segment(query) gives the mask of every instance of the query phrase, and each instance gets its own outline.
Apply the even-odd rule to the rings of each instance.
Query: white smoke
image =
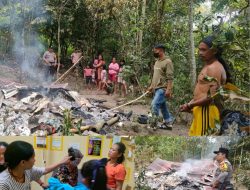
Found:
[[[230,143],[236,143],[240,138],[236,136],[235,137],[221,136],[219,137],[202,137],[203,139],[204,144],[199,144],[200,147],[201,145],[203,150],[202,152],[201,159],[190,159],[184,160],[186,161],[182,163],[180,168],[179,169],[176,173],[178,176],[183,177],[187,177],[188,173],[190,173],[198,171],[205,171],[210,167],[213,165],[213,160],[215,157],[214,151],[220,150],[218,149],[221,147],[223,147],[228,148]]]
[[[43,2],[43,0],[27,0],[23,1],[17,0],[13,0],[7,1],[1,0],[0,6],[3,8],[0,14],[4,20],[3,22],[0,22],[0,28],[9,30],[11,37],[13,40],[13,45],[12,52],[16,59],[17,63],[20,67],[21,70],[24,75],[33,81],[37,83],[41,83],[45,81],[45,77],[44,73],[45,72],[41,71],[42,66],[38,64],[42,64],[41,59],[44,49],[45,49],[38,36],[37,31],[39,24],[45,22],[45,12]]]
[[[194,171],[194,173],[202,171],[205,171],[205,169],[209,168],[209,165],[212,165],[213,161],[212,159],[205,159],[199,160],[190,159],[186,160],[186,161],[182,163],[180,168],[176,173],[178,176],[183,177],[187,177],[188,173],[193,173]]]
[[[207,137],[207,143],[205,151],[203,155],[203,159],[211,159],[215,157],[214,151],[219,150],[220,147],[229,148],[229,144],[237,142],[240,138],[236,136],[232,137],[226,136],[219,136],[215,137]]]

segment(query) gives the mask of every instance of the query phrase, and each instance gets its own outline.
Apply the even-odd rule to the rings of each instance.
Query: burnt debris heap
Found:
[[[213,178],[215,167],[212,160],[190,160],[187,162],[182,163],[166,161],[158,158],[151,164],[147,168],[145,172],[145,179],[142,185],[148,186],[153,190],[206,190],[210,189],[211,182]],[[138,178],[138,174],[136,174],[136,178]]]
[[[116,134],[117,130],[117,127],[122,126],[117,122],[127,121],[131,115],[131,113],[126,114],[126,113],[114,111],[109,111],[102,106],[103,101],[100,101],[92,99],[87,99],[80,95],[75,91],[71,91],[63,87],[34,87],[36,88],[20,86],[13,84],[1,86],[0,97],[0,135],[37,135],[42,136],[55,134],[60,135],[65,135],[65,130],[67,133],[77,133],[81,135],[87,135],[91,133],[108,134]],[[119,125],[113,125],[117,123]],[[67,127],[71,127],[66,130]],[[66,121],[70,123],[65,123]]]

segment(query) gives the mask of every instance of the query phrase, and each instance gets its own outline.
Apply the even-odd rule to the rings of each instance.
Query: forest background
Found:
[[[144,0],[57,0],[0,0],[0,60],[2,64],[8,64],[7,59],[13,58],[22,71],[30,73],[35,79],[36,75],[35,69],[29,69],[41,65],[41,56],[48,46],[53,46],[57,54],[59,62],[66,66],[70,64],[70,55],[76,47],[84,53],[84,61],[83,66],[93,62],[94,57],[99,53],[103,54],[106,63],[110,63],[113,55],[119,60],[125,59],[127,67],[126,72],[127,83],[136,85],[138,93],[142,92],[149,85],[154,61],[151,49],[158,43],[165,44],[167,48],[167,55],[172,59],[175,68],[174,91],[173,105],[180,105],[191,98],[198,72],[202,69],[202,64],[198,57],[198,45],[202,38],[209,35],[215,35],[224,48],[224,58],[229,65],[233,76],[233,83],[243,90],[248,90],[249,84],[249,58],[250,53],[249,23],[250,17],[249,0],[183,0],[179,1],[171,0],[154,0],[150,1]],[[233,108],[240,108],[237,103]]]

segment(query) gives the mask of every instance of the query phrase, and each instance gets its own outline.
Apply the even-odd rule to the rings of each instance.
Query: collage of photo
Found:
[[[250,185],[250,50],[250,0],[96,0],[0,0],[0,190],[250,190]]]

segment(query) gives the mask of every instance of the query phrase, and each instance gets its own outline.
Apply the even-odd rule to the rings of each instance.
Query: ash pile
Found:
[[[2,86],[1,85],[0,96],[0,135],[13,135],[11,136],[22,135],[24,136],[29,135],[43,136],[56,134],[57,135],[67,135],[72,134],[87,135],[95,133],[116,135],[123,121],[128,121],[133,112],[125,113],[106,110],[102,105],[103,101],[91,99],[87,99],[80,95],[75,91],[68,90],[65,86],[61,85],[46,87],[30,87],[18,85],[14,83]]]
[[[212,160],[189,160],[183,163],[173,162],[162,160],[158,158],[153,163],[149,165],[145,172],[145,176],[144,185],[148,187],[153,190],[211,190],[211,183],[213,179],[214,173],[216,168]],[[138,178],[138,176],[135,177]]]

